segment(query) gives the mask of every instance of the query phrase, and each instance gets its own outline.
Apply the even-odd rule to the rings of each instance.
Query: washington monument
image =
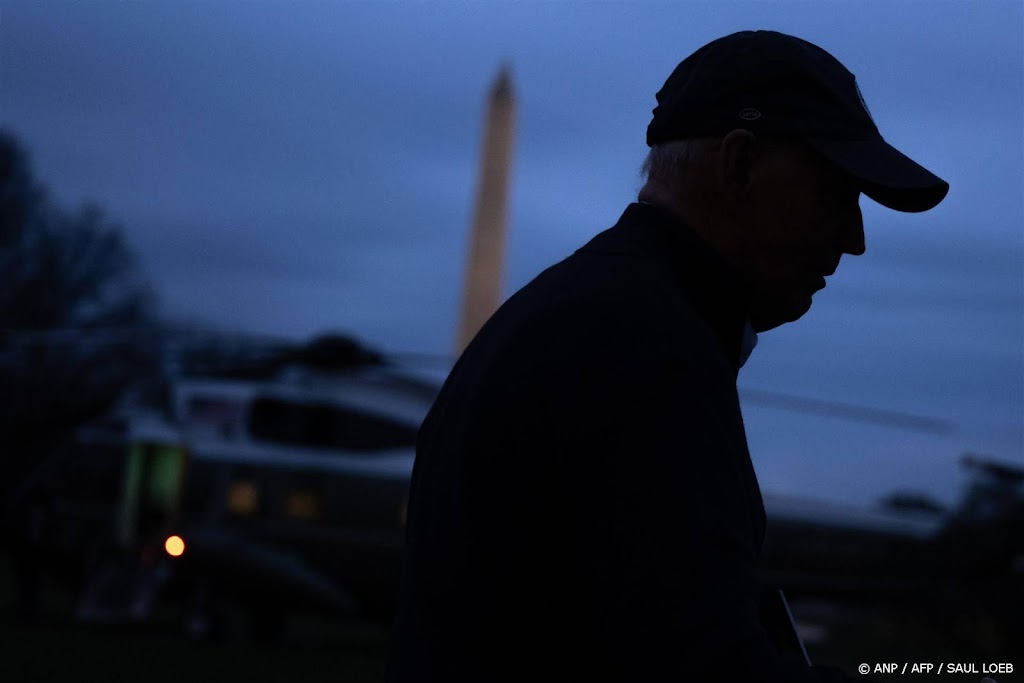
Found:
[[[501,69],[489,93],[480,165],[480,169],[464,287],[462,311],[457,340],[456,357],[462,352],[484,323],[494,312],[501,302],[503,279],[511,160],[514,131],[515,104],[509,68],[506,63]]]

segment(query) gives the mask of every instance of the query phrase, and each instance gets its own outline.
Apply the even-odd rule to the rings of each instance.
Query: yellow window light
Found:
[[[302,519],[311,519],[316,518],[319,514],[319,506],[317,498],[312,492],[306,491],[290,491],[285,502],[285,511],[287,516]]]
[[[259,489],[253,481],[235,481],[228,489],[226,503],[227,510],[232,514],[240,516],[251,516],[258,510],[260,495]]]
[[[185,547],[184,541],[180,536],[172,535],[165,540],[164,548],[169,555],[173,557],[179,557],[184,553]]]

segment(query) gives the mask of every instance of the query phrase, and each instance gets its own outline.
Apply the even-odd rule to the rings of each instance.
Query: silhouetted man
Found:
[[[736,389],[736,376],[761,332],[802,317],[843,256],[865,253],[859,194],[899,211],[922,212],[940,203],[949,185],[884,142],[864,104],[853,75],[825,51],[800,39],[769,31],[747,31],[712,41],[682,62],[661,89],[648,131],[648,181],[617,223],[512,296],[477,334],[454,368],[421,429],[408,511],[407,547],[388,679],[393,683],[412,681],[817,681],[844,678],[840,671],[808,667],[798,656],[779,652],[758,620],[756,565],[766,521],[761,496],[749,456]]]

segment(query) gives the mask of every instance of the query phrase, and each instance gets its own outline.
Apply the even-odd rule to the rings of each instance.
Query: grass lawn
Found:
[[[35,629],[0,633],[4,653],[0,662],[0,680],[12,683],[71,681],[201,683],[207,681],[245,681],[249,683],[300,681],[313,683],[346,681],[361,682],[379,681],[383,679],[384,649],[380,644],[352,643],[339,640],[297,644],[287,643],[269,648],[258,648],[242,643],[194,643],[170,634],[144,633],[129,636],[102,632],[64,625],[48,625]]]
[[[869,679],[880,683],[886,681],[909,681],[931,679],[936,676],[939,662],[961,662],[976,663],[980,672],[982,663],[1013,661],[1013,647],[995,631],[988,632],[989,624],[984,620],[963,619],[958,631],[922,614],[907,609],[901,610],[876,606],[832,605],[794,602],[791,607],[798,624],[805,626],[814,636],[805,638],[808,653],[813,663],[840,667],[853,679],[865,677],[858,672],[858,667],[866,662],[872,669]],[[999,683],[1020,680],[1020,666],[1024,666],[1024,659],[1018,654],[1016,675],[994,676]],[[960,675],[945,675],[941,680],[977,683],[984,676]],[[900,669],[891,674],[874,672],[875,665],[880,663],[897,663]],[[931,663],[936,667],[929,673],[912,673],[913,663]],[[907,663],[906,674],[901,674],[903,663]]]
[[[189,640],[180,635],[175,611],[158,612],[152,625],[132,630],[116,630],[78,625],[71,620],[71,595],[53,583],[44,586],[38,623],[30,628],[15,628],[12,624],[13,601],[11,569],[7,557],[0,557],[0,679],[3,683],[100,682],[202,683],[212,681],[333,683],[382,681],[387,649],[387,633],[383,628],[310,619],[293,619],[283,639],[271,646],[256,646],[243,638],[241,615],[228,615],[223,639],[210,643]],[[957,637],[924,616],[877,608],[791,601],[793,612],[804,633],[812,662],[842,667],[853,679],[862,678],[856,669],[860,663],[897,662],[977,662],[1015,661],[1005,653],[1012,647],[981,647],[976,639]],[[909,668],[906,675],[871,673],[874,681],[923,680],[925,674],[911,675]],[[1001,683],[1022,679],[1023,655],[1014,664],[1019,667],[1016,675],[994,677]],[[943,676],[944,680],[978,682],[982,675]]]
[[[4,683],[69,683],[73,682],[132,683],[198,683],[228,681],[259,683],[300,681],[304,683],[375,682],[382,681],[387,647],[386,633],[379,628],[306,619],[294,619],[280,642],[270,646],[256,646],[242,638],[241,617],[228,615],[224,638],[217,642],[194,642],[180,635],[174,611],[157,614],[154,624],[130,630],[82,626],[71,621],[71,594],[57,585],[44,584],[37,623],[29,628],[14,627],[12,620],[14,598],[9,560],[0,556],[0,680]]]

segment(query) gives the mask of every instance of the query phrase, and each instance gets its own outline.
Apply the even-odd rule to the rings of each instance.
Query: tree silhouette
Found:
[[[111,329],[155,329],[155,297],[117,226],[110,223],[98,207],[89,205],[71,213],[54,206],[33,176],[27,155],[12,134],[0,130],[0,434],[6,475],[0,478],[0,495],[7,495],[40,455],[64,439],[77,424],[106,410],[129,381],[154,369],[158,356],[155,335],[111,336]]]

